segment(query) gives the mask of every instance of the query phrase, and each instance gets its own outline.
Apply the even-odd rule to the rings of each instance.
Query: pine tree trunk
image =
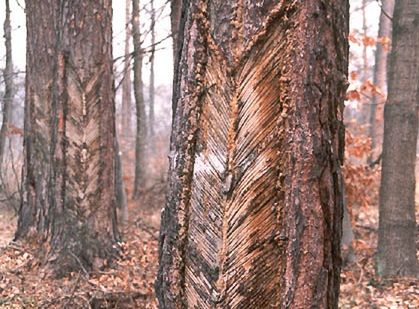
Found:
[[[15,235],[16,239],[35,237],[45,241],[49,233],[52,216],[51,202],[49,198],[49,182],[50,174],[53,169],[51,152],[52,146],[50,121],[51,121],[54,82],[56,74],[56,69],[54,65],[56,58],[56,44],[58,37],[56,30],[56,22],[58,18],[58,2],[51,0],[45,0],[35,3],[30,1],[26,2],[26,16],[27,38],[25,95],[24,142],[24,162],[22,180],[22,201],[19,212],[17,231]]]
[[[6,65],[3,73],[5,84],[5,88],[2,105],[2,124],[0,130],[0,171],[1,171],[3,163],[5,152],[7,135],[8,131],[8,127],[11,115],[14,96],[13,81],[13,66],[12,53],[11,36],[11,32],[10,9],[9,0],[5,0],[5,10],[4,33],[5,42],[6,58]]]
[[[122,136],[131,137],[132,129],[131,119],[131,115],[132,109],[131,110],[132,103],[131,86],[132,82],[131,75],[131,65],[130,48],[131,30],[130,32],[131,17],[132,17],[130,12],[131,0],[126,0],[125,19],[126,24],[125,27],[125,46],[124,53],[125,51],[124,68],[124,79],[122,83]]]
[[[132,16],[132,28],[134,47],[134,92],[136,108],[136,120],[137,124],[136,135],[135,158],[135,175],[133,193],[133,198],[138,198],[141,190],[144,186],[145,159],[146,149],[146,143],[147,133],[145,107],[143,89],[142,73],[143,53],[141,46],[140,17],[140,11],[139,0],[132,0],[133,7]]]
[[[388,97],[384,111],[384,132],[379,217],[379,231],[377,269],[379,274],[384,276],[391,275],[414,276],[418,275],[418,266],[416,255],[415,234],[416,230],[415,211],[415,171],[417,134],[418,128],[419,76],[419,1],[396,1],[394,7],[392,50],[390,56],[388,82]]]
[[[379,104],[383,104],[385,101],[385,94],[387,91],[387,56],[388,52],[385,46],[380,42],[376,43],[375,62],[373,76],[373,84],[381,91],[382,95],[373,95],[370,107],[369,128],[369,136],[371,139],[371,143],[372,155],[377,145],[377,108]],[[379,23],[378,38],[389,38],[390,40],[392,26],[390,17],[393,15],[394,5],[394,0],[382,0],[381,13]],[[370,161],[374,160],[371,156]]]
[[[175,113],[171,141],[169,184],[166,206],[162,215],[160,239],[160,262],[156,290],[161,308],[336,308],[339,290],[342,201],[340,165],[343,155],[344,131],[342,123],[343,101],[347,85],[348,45],[347,41],[349,6],[346,0],[329,1],[280,2],[259,0],[250,2],[210,1],[184,1],[186,13],[182,19],[183,41],[175,84],[174,109]]]
[[[25,199],[20,211],[19,226],[16,237],[26,239],[33,231],[36,237],[47,240],[48,262],[55,274],[60,276],[82,268],[89,270],[101,267],[118,253],[116,245],[118,234],[116,223],[115,161],[114,83],[112,68],[112,4],[110,0],[101,0],[92,2],[43,0],[36,3],[27,2],[28,48],[26,109],[25,120],[25,149],[26,155],[24,179]]]

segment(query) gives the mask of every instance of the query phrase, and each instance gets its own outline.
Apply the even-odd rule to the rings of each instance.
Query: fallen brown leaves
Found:
[[[73,273],[69,277],[55,280],[47,278],[36,256],[34,248],[26,247],[12,243],[0,250],[0,308],[90,308],[94,309],[101,308],[158,308],[153,288],[158,262],[157,244],[158,228],[160,213],[159,208],[163,201],[164,195],[161,191],[157,197],[146,196],[139,202],[130,202],[130,222],[124,232],[123,254],[110,268],[87,275],[83,272]],[[419,281],[412,278],[398,279],[383,279],[376,276],[374,269],[374,257],[377,240],[377,206],[355,207],[355,219],[354,230],[356,238],[354,245],[356,262],[343,268],[340,301],[340,308],[419,308]],[[138,204],[144,205],[140,210]],[[153,201],[156,197],[159,201]]]
[[[83,272],[73,273],[68,277],[60,279],[47,278],[44,271],[31,248],[12,243],[0,250],[0,308],[111,308],[157,308],[157,303],[154,294],[154,282],[157,268],[157,249],[158,221],[156,224],[155,215],[156,211],[148,212],[135,209],[135,205],[131,204],[131,221],[124,232],[124,241],[121,245],[122,249],[122,257],[106,270],[87,275]]]
[[[345,267],[341,274],[341,286],[339,307],[344,309],[349,308],[378,308],[382,309],[389,308],[419,308],[419,280],[414,278],[388,278],[386,279],[376,276],[374,268],[374,261],[377,242],[378,216],[378,211],[376,207],[363,208],[362,213],[357,216],[357,221],[354,227],[355,236],[354,249],[356,257],[356,262]]]

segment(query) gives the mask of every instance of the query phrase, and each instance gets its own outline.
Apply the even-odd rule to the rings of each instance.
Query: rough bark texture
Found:
[[[121,119],[122,121],[121,126],[122,132],[122,136],[131,137],[132,123],[131,125],[132,102],[131,83],[132,85],[131,72],[131,66],[130,47],[131,33],[130,29],[131,19],[131,14],[130,10],[131,4],[131,0],[126,0],[125,3],[126,6],[125,11],[125,23],[126,21],[125,30],[125,44],[124,75],[124,79],[122,85],[122,115]]]
[[[32,234],[48,242],[49,256],[48,261],[58,276],[83,267],[87,269],[100,267],[117,252],[116,245],[118,234],[116,227],[115,156],[114,89],[112,67],[112,12],[110,0],[101,0],[92,2],[43,0],[36,3],[26,2],[28,37],[27,85],[25,119],[25,144],[24,201],[20,210],[19,224],[16,238],[26,238]]]
[[[174,87],[174,119],[171,142],[169,182],[167,203],[162,215],[160,242],[160,265],[156,287],[160,308],[336,308],[339,288],[342,201],[340,167],[343,151],[342,110],[346,84],[348,49],[348,2],[343,0],[326,2],[320,1],[201,1],[184,1],[185,14],[180,27],[182,35]]]
[[[141,190],[144,186],[146,144],[147,134],[145,107],[143,88],[142,74],[143,54],[141,46],[140,17],[140,11],[139,0],[132,0],[133,8],[132,15],[132,28],[134,47],[134,92],[136,108],[136,135],[135,158],[135,175],[133,193],[133,198],[138,198]]]
[[[384,112],[384,132],[381,185],[380,191],[379,232],[377,268],[379,275],[418,275],[418,266],[416,257],[415,234],[416,229],[415,214],[415,169],[418,120],[419,84],[419,1],[396,1],[393,19],[393,29],[392,50],[390,55],[389,72],[388,97]]]
[[[5,42],[6,58],[6,65],[3,73],[5,84],[5,88],[4,95],[2,99],[2,124],[0,130],[0,171],[2,166],[4,157],[9,123],[11,115],[12,108],[14,96],[13,81],[13,64],[12,55],[11,36],[11,32],[10,9],[9,0],[5,0],[5,10],[4,33]]]
[[[388,51],[382,43],[378,42],[376,43],[375,62],[373,76],[373,83],[379,89],[382,94],[380,95],[377,94],[373,96],[370,107],[369,128],[369,136],[371,139],[371,148],[374,155],[374,151],[377,146],[377,110],[378,104],[383,104],[385,101],[387,90],[387,59]],[[391,33],[392,25],[390,17],[393,16],[394,4],[394,0],[382,0],[381,13],[379,23],[378,38],[391,38]]]
[[[15,237],[19,239],[24,237],[35,236],[42,239],[46,239],[48,234],[52,215],[48,194],[48,186],[50,173],[52,169],[51,144],[51,129],[50,125],[53,96],[53,86],[56,68],[54,64],[56,57],[56,46],[58,37],[57,28],[58,8],[58,1],[40,1],[36,4],[32,1],[26,1],[26,17],[27,39],[25,97],[24,144],[24,164],[22,182],[23,194],[19,214],[17,231]]]

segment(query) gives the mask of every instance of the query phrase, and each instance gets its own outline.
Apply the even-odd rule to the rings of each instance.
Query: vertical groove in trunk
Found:
[[[373,76],[373,83],[380,91],[382,95],[377,94],[373,95],[370,108],[369,127],[369,136],[371,139],[371,144],[372,156],[377,152],[374,151],[377,146],[377,108],[381,111],[383,110],[377,105],[384,104],[387,91],[387,56],[388,52],[381,42],[376,43],[375,62]],[[382,39],[391,37],[392,22],[388,16],[393,16],[394,4],[394,0],[383,0],[382,3],[379,23],[378,38]],[[370,161],[374,160],[371,156]]]
[[[418,276],[418,265],[416,257],[415,234],[416,230],[415,211],[415,170],[418,121],[419,83],[419,3],[414,1],[396,1],[394,10],[392,50],[390,56],[389,70],[388,97],[384,111],[384,132],[382,166],[380,194],[378,253],[377,266],[378,273],[382,275],[397,275]]]
[[[131,137],[131,133],[132,128],[131,121],[131,106],[132,102],[131,85],[132,81],[131,76],[131,66],[130,45],[131,33],[130,29],[131,19],[132,16],[130,12],[131,0],[126,0],[125,3],[126,6],[125,11],[125,44],[124,51],[125,55],[124,64],[124,79],[122,85],[122,118],[121,116],[122,124],[122,136]]]
[[[135,156],[135,174],[133,194],[133,198],[138,198],[140,194],[140,190],[144,187],[145,181],[144,179],[145,175],[145,166],[146,140],[147,136],[145,107],[143,89],[142,73],[143,53],[141,46],[140,17],[140,7],[139,0],[132,0],[132,28],[134,47],[134,92],[136,108],[136,127],[137,125],[136,133]]]
[[[161,308],[277,308],[336,307],[339,288],[342,197],[339,165],[343,157],[343,137],[342,112],[346,83],[348,52],[348,1],[337,1],[325,6],[320,0],[307,3],[262,1],[232,3],[219,0],[202,1],[185,2],[184,28],[177,74],[175,80],[174,110],[175,114],[172,131],[168,196],[162,219],[160,238],[160,265],[156,287]]]
[[[82,1],[62,5],[60,13],[60,23],[58,27],[62,27],[59,44],[63,51],[57,65],[57,71],[62,73],[62,78],[56,78],[65,85],[63,92],[57,87],[57,98],[63,98],[52,102],[58,112],[58,125],[53,132],[57,139],[54,161],[54,176],[62,180],[61,194],[56,194],[56,198],[61,195],[61,199],[54,199],[54,224],[51,239],[52,256],[58,259],[55,265],[58,272],[66,272],[80,267],[76,257],[89,269],[101,267],[105,260],[113,258],[117,252],[115,245],[119,237],[116,225],[115,153],[115,126],[114,85],[112,63],[112,5],[110,0],[101,0],[86,4]],[[63,129],[59,124],[61,116],[63,119]],[[62,137],[57,136],[62,129]]]
[[[13,60],[12,56],[11,33],[11,28],[10,11],[9,0],[5,0],[5,10],[4,33],[5,42],[6,58],[6,65],[3,73],[5,84],[4,95],[2,99],[2,125],[0,129],[0,170],[2,169],[5,152],[6,142],[9,124],[10,119],[12,111],[14,95],[13,78]]]
[[[27,3],[28,45],[25,122],[25,164],[24,177],[25,199],[20,212],[17,238],[27,238],[32,232],[47,241],[48,261],[56,275],[62,275],[82,267],[89,270],[103,266],[106,260],[112,259],[117,252],[116,242],[119,237],[116,224],[114,90],[112,66],[112,4],[110,0],[101,0],[87,3],[83,1],[42,1],[36,4]]]

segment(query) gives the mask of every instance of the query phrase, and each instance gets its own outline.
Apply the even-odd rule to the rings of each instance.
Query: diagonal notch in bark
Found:
[[[172,156],[168,200],[162,219],[160,246],[160,269],[157,284],[157,294],[162,308],[304,308],[309,306],[332,307],[337,305],[338,282],[340,262],[339,243],[341,212],[339,157],[342,151],[341,106],[345,91],[347,55],[347,41],[340,31],[347,28],[347,3],[343,0],[341,9],[336,10],[317,1],[307,4],[285,1],[275,5],[270,1],[255,7],[254,21],[249,10],[254,5],[242,2],[231,6],[208,5],[206,0],[190,6],[182,54],[175,92],[175,113],[171,151]],[[225,19],[225,10],[240,20],[235,23]],[[243,34],[252,37],[247,43],[243,38]],[[201,47],[194,55],[194,43]],[[302,269],[309,264],[311,269]]]

